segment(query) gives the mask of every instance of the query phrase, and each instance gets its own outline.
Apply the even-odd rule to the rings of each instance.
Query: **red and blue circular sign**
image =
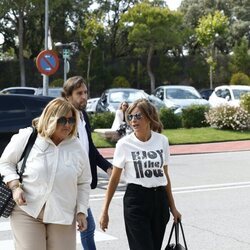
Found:
[[[57,53],[52,50],[45,50],[41,52],[40,52],[36,60],[36,65],[40,73],[41,73],[48,76],[53,74],[58,70],[59,66],[59,59]]]

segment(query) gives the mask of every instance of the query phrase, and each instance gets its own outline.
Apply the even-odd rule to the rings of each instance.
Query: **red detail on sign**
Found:
[[[45,50],[41,52],[40,52],[36,59],[36,65],[40,73],[44,74],[48,76],[53,74],[58,70],[59,66],[59,59],[56,53],[52,50]]]

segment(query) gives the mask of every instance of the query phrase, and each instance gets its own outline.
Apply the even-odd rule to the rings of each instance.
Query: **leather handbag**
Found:
[[[15,202],[13,199],[12,194],[12,192],[8,187],[3,180],[4,177],[0,175],[0,218],[1,216],[6,218],[9,217],[16,203]],[[21,183],[22,181],[22,176],[24,172],[26,164],[26,161],[31,150],[35,141],[37,136],[37,132],[35,128],[33,128],[33,131],[29,138],[22,155],[20,159],[20,162],[23,158],[24,159],[19,173],[17,170],[17,174],[18,173],[20,178],[19,179]]]
[[[177,223],[174,222],[172,226],[170,234],[167,245],[165,249],[166,250],[188,250],[185,237],[184,232],[181,221],[179,219]],[[182,236],[183,238],[184,246],[180,244],[179,239],[179,225],[181,228]],[[175,228],[175,243],[170,243],[171,241],[172,235]]]

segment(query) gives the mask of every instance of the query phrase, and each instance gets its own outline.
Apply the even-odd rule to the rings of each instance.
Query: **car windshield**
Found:
[[[52,97],[60,97],[61,95],[62,89],[58,88],[60,89],[54,88],[56,89],[50,88],[48,90],[48,95]]]
[[[199,99],[201,98],[199,94],[195,91],[187,89],[171,88],[165,90],[166,92],[166,97],[169,99]]]
[[[233,90],[234,98],[237,100],[239,100],[243,94],[250,93],[250,90],[248,89],[233,89],[232,92]]]
[[[115,92],[111,92],[109,95],[110,104],[111,103],[121,103],[122,101],[126,101],[130,103],[131,103],[136,100],[140,98],[146,98],[145,94],[141,91],[117,91]]]

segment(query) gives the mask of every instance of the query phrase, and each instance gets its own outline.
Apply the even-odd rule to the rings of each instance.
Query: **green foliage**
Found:
[[[222,36],[226,33],[228,26],[228,19],[224,14],[219,11],[215,11],[214,14],[209,13],[209,14],[200,18],[199,21],[198,27],[196,29],[195,28],[198,41],[204,46],[207,47],[211,45],[215,41],[218,36]]]
[[[111,128],[113,121],[115,116],[114,113],[109,112],[106,112],[102,113],[97,113],[89,115],[90,123],[92,130],[96,129],[97,128]]]
[[[60,78],[58,79],[56,79],[52,81],[49,85],[51,86],[49,87],[62,87],[64,82],[64,80]]]
[[[181,121],[181,117],[173,113],[175,112],[171,109],[166,108],[162,108],[159,113],[160,119],[163,124],[163,127],[166,129],[173,129],[180,128],[182,125]]]
[[[182,124],[184,128],[190,128],[203,127],[208,126],[208,125],[205,118],[205,112],[207,112],[209,108],[208,106],[202,105],[192,105],[188,107],[183,109],[182,112]]]
[[[213,127],[221,129],[244,130],[248,129],[250,124],[249,123],[250,120],[249,113],[241,107],[237,107],[228,105],[222,105],[214,108],[210,108],[210,109],[205,115],[207,122]]]
[[[127,87],[127,88],[131,87],[130,83],[128,81],[125,77],[121,76],[117,76],[119,77],[115,77],[112,83],[112,88]]]
[[[182,21],[182,15],[179,13],[171,12],[168,8],[164,8],[157,6],[153,6],[149,3],[143,2],[144,3],[137,4],[126,13],[122,16],[122,20],[123,24],[129,29],[129,34],[128,38],[130,43],[135,45],[138,48],[144,48],[146,52],[147,50],[152,44],[155,49],[160,49],[166,47],[166,43],[169,46],[180,45],[182,41],[181,36],[178,31],[180,30]]]
[[[81,38],[83,47],[88,50],[95,48],[98,44],[98,39],[103,35],[104,31],[104,27],[102,21],[97,17],[98,16],[93,14],[91,15],[86,15],[85,18],[85,25],[83,29],[80,29]]]
[[[232,85],[250,85],[250,78],[245,74],[241,72],[239,72],[234,74],[233,74],[231,78],[230,83]]]
[[[240,104],[248,113],[249,115],[250,113],[250,93],[245,93],[247,94],[242,95],[240,99]]]
[[[249,72],[250,66],[250,56],[248,52],[249,48],[248,47],[248,41],[246,38],[242,38],[244,39],[241,39],[240,43],[238,43],[234,46],[233,51],[233,55],[231,56],[230,65],[232,72],[236,73],[237,72],[242,72],[246,74]]]
[[[152,92],[155,88],[155,77],[152,69],[151,63],[153,55],[155,51],[161,51],[167,48],[175,48],[183,45],[183,34],[185,34],[182,24],[182,15],[178,12],[172,12],[167,8],[156,6],[148,1],[146,1],[135,5],[122,15],[121,20],[121,25],[128,30],[128,40],[129,44],[133,47],[134,52],[138,55],[143,56],[147,55],[147,70],[150,78],[151,90]]]

